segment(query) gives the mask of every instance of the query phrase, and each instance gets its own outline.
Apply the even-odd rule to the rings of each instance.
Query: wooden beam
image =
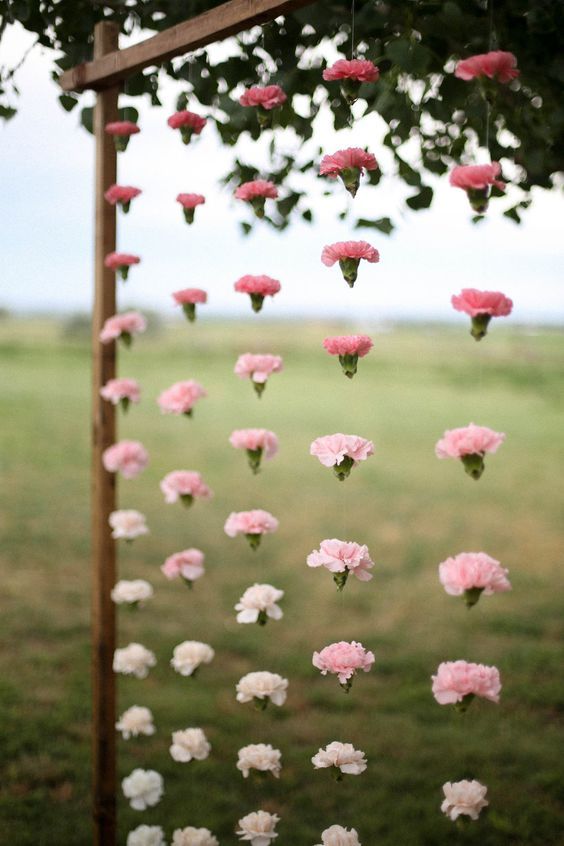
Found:
[[[115,406],[100,397],[100,388],[115,375],[116,359],[115,341],[105,346],[99,342],[99,334],[106,319],[116,313],[115,274],[104,266],[105,255],[116,248],[116,208],[105,201],[104,192],[116,182],[117,158],[113,140],[104,130],[105,124],[118,119],[118,85],[98,93],[94,116],[94,129],[96,152],[95,191],[95,284],[92,332],[92,497],[91,506],[92,563],[92,770],[94,846],[114,846],[116,842],[116,687],[113,669],[113,657],[116,641],[115,607],[110,594],[116,580],[115,545],[108,522],[109,515],[116,507],[115,475],[103,469],[102,452],[116,440]],[[100,61],[104,55],[117,49],[120,26],[109,22],[101,22],[94,28],[94,61]]]
[[[138,44],[102,55],[95,55],[94,60],[72,68],[62,74],[58,82],[63,90],[79,92],[88,89],[102,89],[122,81],[131,75],[149,66],[158,65],[175,57],[205,46],[302,7],[312,4],[316,0],[231,0],[198,16],[170,28]]]

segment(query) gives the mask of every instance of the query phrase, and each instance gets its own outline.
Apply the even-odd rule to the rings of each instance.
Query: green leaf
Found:
[[[80,123],[89,133],[93,134],[93,121],[94,111],[93,107],[85,107],[81,109]]]
[[[389,217],[385,217],[374,220],[364,218],[361,218],[357,220],[355,228],[374,228],[387,235],[388,235],[394,230],[395,226]]]
[[[517,210],[519,206],[515,206],[508,209],[503,213],[505,217],[509,218],[516,223],[519,224],[521,223],[521,219],[519,214]]]
[[[428,186],[423,186],[419,193],[411,197],[407,198],[406,203],[412,210],[418,210],[428,208],[431,204],[433,197],[433,189]]]
[[[252,230],[252,225],[246,222],[240,222],[240,225],[244,236],[248,236]]]
[[[9,120],[13,118],[17,112],[15,108],[7,106],[0,105],[0,118],[7,120]]]
[[[78,98],[72,95],[66,94],[61,94],[58,99],[65,111],[69,112],[76,106],[78,102]]]
[[[134,123],[138,123],[139,114],[138,110],[132,107],[127,107],[119,109],[119,116],[120,120],[125,121],[130,121]]]

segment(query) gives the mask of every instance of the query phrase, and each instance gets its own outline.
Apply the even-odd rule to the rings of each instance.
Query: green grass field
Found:
[[[562,512],[564,334],[556,330],[531,332],[495,325],[486,340],[476,345],[464,327],[409,327],[374,335],[375,347],[351,382],[320,346],[323,336],[344,326],[268,323],[261,314],[255,322],[179,324],[139,340],[122,357],[120,373],[141,380],[145,401],[120,420],[121,436],[141,439],[151,453],[150,467],[136,480],[120,483],[120,505],[145,511],[152,534],[120,549],[120,575],[150,580],[156,596],[141,612],[119,611],[119,644],[139,641],[156,652],[159,664],[144,681],[119,677],[120,709],[142,703],[154,711],[157,735],[118,744],[120,778],[137,765],[162,772],[167,792],[159,806],[139,814],[119,796],[120,844],[140,822],[163,825],[169,837],[174,827],[209,826],[225,846],[237,843],[233,828],[241,815],[261,807],[281,814],[278,844],[312,846],[331,823],[357,827],[363,846],[502,846],[554,846],[563,843],[561,626]],[[65,337],[56,323],[8,321],[0,323],[3,509],[1,517],[1,590],[3,648],[0,659],[1,757],[0,842],[17,846],[77,846],[89,843],[89,352],[87,339]],[[444,592],[437,579],[437,564],[453,553],[483,549],[509,567],[514,592],[483,599],[470,611]],[[501,705],[475,702],[465,717],[435,703],[429,680],[440,661],[459,658],[498,665],[504,682]],[[507,432],[507,440],[476,484],[458,462],[436,460],[433,449],[443,430],[473,421]],[[305,557],[327,536],[366,542],[377,565],[371,583],[350,582],[339,596],[328,572],[306,568]],[[373,672],[358,677],[349,696],[311,667],[312,651],[338,639],[359,639],[377,655]],[[312,438],[338,430],[373,438],[377,453],[341,484],[307,452]],[[461,830],[439,813],[443,782],[473,776],[489,786],[490,812]],[[235,702],[234,687],[240,676],[252,669],[276,670],[291,680],[286,706],[261,713]],[[285,590],[283,621],[264,627],[237,625],[233,605],[253,581],[267,581]],[[282,452],[255,478],[227,440],[233,428],[262,425],[279,433]],[[230,511],[263,506],[280,518],[280,530],[252,554],[244,539],[227,539],[222,524]],[[199,469],[215,492],[215,498],[190,509],[164,505],[157,482],[175,468]],[[350,741],[368,754],[368,771],[337,784],[327,771],[314,771],[309,759],[322,746],[333,740]],[[181,378],[198,378],[210,392],[191,420],[161,416],[154,400],[160,390]],[[282,353],[286,371],[272,377],[262,399],[231,373],[237,354],[249,350]],[[284,767],[279,781],[245,781],[235,767],[239,746],[268,741],[282,750]],[[206,552],[207,575],[192,591],[165,580],[158,568],[167,555],[194,544]],[[168,665],[174,645],[185,639],[201,639],[216,648],[216,660],[194,680],[181,678]],[[207,762],[178,765],[167,754],[172,729],[204,727],[214,750]]]

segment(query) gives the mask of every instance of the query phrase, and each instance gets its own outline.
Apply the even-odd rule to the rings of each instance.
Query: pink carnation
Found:
[[[170,128],[177,129],[187,128],[196,134],[200,134],[207,122],[206,119],[188,110],[178,111],[168,118],[167,123]]]
[[[325,155],[320,164],[320,175],[335,179],[340,176],[345,186],[352,196],[356,195],[360,182],[360,178],[363,174],[365,169],[369,171],[377,169],[378,165],[374,156],[360,148],[349,148],[338,151],[332,155]]]
[[[124,440],[116,443],[109,447],[103,452],[102,461],[106,470],[113,473],[120,472],[125,479],[131,479],[138,475],[147,465],[149,458],[147,451],[141,443],[137,441]]]
[[[160,488],[164,496],[166,503],[171,504],[177,502],[180,498],[186,506],[191,504],[194,498],[209,499],[214,495],[209,487],[204,483],[201,474],[195,471],[177,470],[169,473],[160,481]]]
[[[128,278],[129,267],[140,263],[140,257],[135,255],[116,252],[111,252],[105,256],[104,263],[105,266],[115,272],[119,272],[124,281]]]
[[[505,189],[505,183],[497,179],[501,171],[501,166],[497,161],[492,163],[479,165],[457,166],[452,170],[449,176],[449,181],[452,186],[461,188],[468,191],[474,189],[478,190],[487,188],[493,184],[501,190]]]
[[[235,374],[241,378],[250,378],[253,383],[254,388],[259,397],[260,397],[265,388],[268,377],[273,373],[281,372],[283,368],[283,362],[280,356],[269,354],[259,354],[245,353],[238,357],[234,370]]]
[[[193,288],[186,288],[173,293],[172,295],[177,305],[194,304],[203,304],[207,302],[207,293],[203,289]]]
[[[447,704],[457,704],[460,710],[465,710],[475,696],[487,699],[498,704],[501,690],[501,683],[498,669],[494,666],[489,666],[467,662],[463,660],[458,660],[453,662],[444,662],[439,665],[436,675],[432,676],[432,692],[437,702],[442,705]]]
[[[145,332],[147,325],[145,318],[140,313],[133,311],[112,316],[106,320],[99,337],[102,344],[108,344],[120,337],[128,346],[131,342],[131,339],[133,335]]]
[[[157,401],[162,413],[166,413],[179,415],[182,414],[190,416],[196,402],[200,399],[207,396],[205,389],[195,380],[188,380],[175,383],[169,388],[160,394]]]
[[[339,683],[348,691],[352,683],[352,679],[357,670],[370,671],[375,660],[374,654],[364,648],[362,644],[354,641],[350,642],[340,641],[327,646],[319,652],[314,652],[312,660],[313,666],[320,670],[323,676],[330,673],[338,675]]]
[[[142,193],[140,189],[132,186],[121,186],[114,183],[104,194],[106,201],[112,205],[118,204],[122,207],[124,212],[128,211],[132,199],[133,199]]]
[[[264,299],[267,295],[272,297],[280,291],[281,287],[280,282],[268,276],[264,275],[255,276],[251,275],[245,275],[235,282],[234,286],[235,292],[246,293],[250,295],[253,311],[257,312],[261,310]]]
[[[115,136],[130,136],[139,133],[140,129],[138,125],[130,121],[117,121],[106,124],[105,129],[105,133]]]
[[[359,581],[369,581],[374,577],[368,571],[375,565],[369,555],[367,546],[352,542],[347,542],[336,539],[326,539],[321,542],[319,550],[314,550],[307,558],[307,565],[313,568],[324,567],[334,574],[334,579],[338,589],[342,590],[350,573],[354,574]]]
[[[160,568],[167,579],[171,580],[181,577],[190,584],[205,574],[204,563],[205,558],[204,554],[201,550],[194,548],[189,548],[168,557]]]
[[[327,467],[334,467],[337,476],[342,482],[349,474],[351,469],[359,463],[374,454],[374,442],[355,435],[348,435],[340,433],[318,437],[310,444],[310,455],[317,457],[321,464]]]
[[[266,180],[260,179],[244,183],[237,188],[234,194],[235,198],[247,201],[251,201],[256,198],[265,198],[276,199],[278,196],[278,190],[275,184]]]
[[[139,384],[135,379],[121,378],[111,379],[99,390],[102,398],[116,405],[121,402],[126,410],[129,403],[140,403],[140,389]]]
[[[439,565],[439,579],[448,594],[456,596],[464,595],[466,604],[470,607],[478,601],[482,592],[487,596],[492,594],[511,590],[511,585],[507,577],[508,570],[502,567],[499,562],[483,552],[473,553],[467,553],[463,552],[454,557],[450,557]]]
[[[323,345],[328,352],[332,355],[338,355],[343,373],[349,378],[353,378],[357,371],[358,358],[366,356],[373,346],[373,343],[370,337],[365,335],[355,335],[351,336],[337,336],[329,337],[324,340]]]
[[[279,526],[279,521],[270,512],[260,509],[249,510],[251,511],[237,512],[232,512],[228,517],[224,526],[224,531],[229,537],[233,538],[240,534],[245,534],[252,549],[256,549],[260,543],[261,537],[264,534],[276,532]]]
[[[347,242],[339,242],[325,246],[322,252],[321,260],[324,265],[331,267],[338,261],[344,277],[350,287],[353,287],[357,277],[358,267],[360,260],[363,259],[371,263],[378,263],[380,257],[378,251],[372,246],[364,241],[349,241]]]
[[[463,80],[468,81],[478,77],[485,76],[491,79],[495,78],[502,83],[507,83],[518,77],[520,72],[517,68],[517,60],[513,53],[502,51],[492,51],[487,53],[473,56],[458,62],[454,72],[455,76]]]
[[[254,86],[246,90],[241,96],[239,100],[240,105],[247,107],[255,107],[259,106],[268,111],[281,106],[287,101],[287,96],[280,86],[276,85],[269,85],[264,87],[260,86]]]
[[[278,451],[278,438],[274,432],[264,429],[251,429],[246,429],[234,430],[229,437],[229,442],[234,448],[255,451],[260,450],[266,459],[272,458]]]
[[[374,82],[378,80],[379,76],[379,69],[373,62],[363,59],[355,59],[351,60],[343,59],[339,59],[334,64],[323,71],[323,79],[326,81],[334,81],[344,79],[351,79],[360,82]]]
[[[177,195],[176,200],[178,202],[186,209],[192,209],[201,204],[205,204],[206,201],[204,196],[199,194],[187,193],[181,193]]]
[[[490,428],[479,426],[471,423],[467,426],[445,431],[443,438],[438,441],[435,448],[436,456],[441,459],[446,458],[461,458],[466,455],[483,455],[487,453],[495,453],[505,439],[505,434],[496,432]]]
[[[459,295],[453,295],[451,299],[452,306],[457,310],[465,313],[473,317],[479,315],[485,314],[496,317],[507,316],[511,313],[513,306],[513,301],[500,292],[488,291],[481,291],[472,288],[463,289]]]

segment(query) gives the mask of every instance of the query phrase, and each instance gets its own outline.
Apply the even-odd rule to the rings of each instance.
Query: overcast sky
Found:
[[[282,293],[264,305],[269,315],[341,315],[388,319],[402,317],[452,319],[450,296],[464,286],[500,290],[515,299],[514,320],[564,322],[562,197],[539,191],[522,227],[502,218],[493,201],[486,221],[474,227],[464,192],[449,187],[447,178],[435,182],[436,197],[431,211],[399,215],[404,188],[394,177],[384,178],[377,188],[360,188],[354,210],[367,217],[392,216],[400,225],[392,238],[371,230],[353,230],[351,221],[339,221],[336,215],[352,202],[339,181],[332,189],[333,197],[323,197],[324,181],[313,176],[306,179],[314,198],[316,225],[296,224],[280,236],[263,224],[247,239],[240,235],[239,221],[249,219],[246,204],[234,201],[217,180],[228,168],[232,152],[221,147],[210,123],[196,144],[185,147],[166,123],[179,89],[169,84],[162,109],[140,108],[142,131],[119,158],[119,182],[144,189],[128,216],[119,219],[118,248],[142,256],[142,264],[132,269],[126,288],[120,283],[120,307],[154,308],[171,313],[170,292],[193,285],[209,290],[209,314],[248,315],[248,299],[233,292],[233,283],[240,275],[265,273],[282,281]],[[0,212],[3,223],[0,235],[3,264],[0,305],[19,311],[85,311],[90,308],[92,283],[93,141],[78,125],[78,110],[67,115],[57,103],[58,90],[49,78],[50,56],[35,48],[18,76],[21,97],[18,116],[0,128],[2,138]],[[324,268],[319,259],[324,244],[350,239],[368,239],[381,253],[380,265],[362,264],[354,291],[349,291],[337,268]],[[368,145],[386,173],[388,158],[378,142],[382,131],[375,116],[335,135],[325,117],[319,119],[314,144],[331,153],[342,147]],[[195,225],[187,227],[174,197],[179,191],[203,193],[207,204],[197,209]],[[3,61],[19,57],[30,40],[24,32],[12,26],[2,42]],[[244,159],[261,164],[261,147],[246,139],[240,150]],[[290,150],[294,142],[289,135],[284,142]]]

